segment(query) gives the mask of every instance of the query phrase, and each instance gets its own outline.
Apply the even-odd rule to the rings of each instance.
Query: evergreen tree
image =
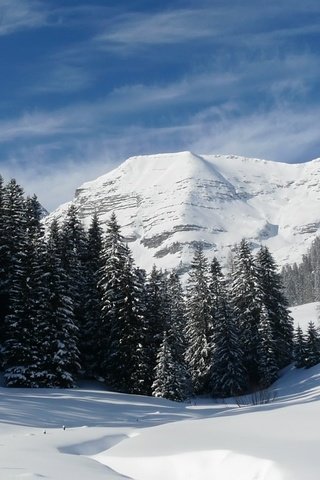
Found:
[[[308,325],[306,340],[306,354],[305,367],[309,368],[319,363],[320,363],[320,341],[319,334],[315,326],[314,322],[310,321]]]
[[[163,336],[163,331],[167,328],[169,319],[169,311],[170,307],[167,286],[164,273],[153,266],[152,270],[147,279],[146,286],[146,310],[147,332],[147,350],[149,369],[147,382],[150,390],[153,380],[153,374],[156,363],[157,355]]]
[[[144,382],[147,362],[144,349],[146,330],[144,312],[144,307],[142,301],[142,289],[134,270],[133,263],[128,247],[124,244],[116,218],[115,214],[112,214],[107,230],[100,286],[102,293],[101,353],[103,376],[118,390],[130,392],[141,392],[145,390]]]
[[[68,210],[64,221],[61,230],[60,240],[62,260],[64,269],[69,278],[66,287],[69,295],[73,301],[75,320],[78,325],[82,325],[83,301],[85,289],[85,280],[86,274],[84,265],[87,258],[87,241],[84,229],[78,217],[77,211],[75,206],[71,205]]]
[[[213,325],[213,331],[215,327],[215,319],[219,317],[221,310],[225,307],[226,295],[225,286],[221,266],[216,257],[214,257],[211,263],[210,268],[210,272],[209,287],[211,298],[211,313]]]
[[[187,287],[187,300],[186,304],[187,310],[186,335],[187,341],[186,360],[191,376],[193,387],[195,393],[202,393],[208,391],[209,387],[209,376],[211,364],[212,344],[212,332],[211,297],[209,289],[208,264],[201,247],[197,247],[191,265]]]
[[[41,223],[42,213],[42,209],[41,205],[38,200],[36,194],[31,197],[27,197],[25,204],[26,224],[27,231],[30,239],[35,239],[43,235],[43,228]]]
[[[275,343],[275,358],[278,369],[282,368],[290,363],[292,359],[293,339],[293,321],[289,313],[287,306],[287,302],[283,294],[280,276],[277,272],[277,268],[273,259],[267,247],[262,247],[257,255],[258,284],[262,303],[266,308],[270,323],[272,335]]]
[[[307,350],[306,340],[302,330],[300,326],[298,324],[298,326],[295,333],[294,342],[294,356],[295,364],[297,368],[303,368],[306,366]]]
[[[34,253],[26,244],[24,248],[16,254],[15,261],[15,269],[11,277],[10,292],[10,305],[9,313],[6,317],[6,340],[4,350],[5,379],[8,386],[12,386],[29,387],[36,386],[35,375],[38,359],[36,347],[34,316],[31,294],[31,290],[33,286],[34,274],[33,270],[34,266]]]
[[[169,303],[169,308],[167,326],[167,340],[169,344],[173,360],[179,373],[179,381],[181,394],[181,398],[190,395],[192,391],[191,379],[188,370],[185,358],[187,345],[186,336],[186,309],[182,287],[177,273],[172,272],[167,279],[167,288]]]
[[[181,401],[186,398],[186,392],[185,387],[186,383],[185,374],[181,367],[181,365],[176,363],[173,357],[169,341],[168,340],[166,331],[164,332],[163,341],[161,342],[157,357],[154,379],[152,386],[152,395],[156,397],[165,398],[172,400]]]
[[[41,359],[41,355],[38,342],[40,330],[38,325],[39,313],[42,307],[42,277],[40,256],[42,236],[42,230],[36,214],[36,209],[30,207],[38,206],[36,199],[29,199],[24,203],[22,190],[12,183],[13,191],[17,196],[14,203],[22,209],[20,219],[16,226],[17,240],[19,248],[12,260],[13,267],[10,282],[10,311],[6,318],[7,336],[4,353],[5,367],[5,378],[8,386],[38,386],[39,380],[39,366]]]
[[[220,266],[215,258],[211,265],[211,276],[210,289],[212,297],[212,313],[214,326],[213,331],[213,348],[211,372],[211,388],[214,396],[222,397],[235,396],[244,392],[247,387],[247,374],[243,362],[243,353],[240,342],[239,328],[233,318],[232,311],[229,300]]]
[[[277,350],[276,351],[277,344],[274,338],[274,334],[272,326],[272,322],[273,318],[272,315],[265,305],[263,305],[261,310],[260,317],[259,332],[260,336],[259,341],[259,362],[260,386],[267,389],[277,378],[278,373]]]
[[[68,281],[68,277],[63,266],[61,256],[61,237],[57,222],[54,220],[50,226],[49,235],[46,246],[46,250],[44,261],[43,287],[44,291],[40,322],[42,335],[41,338],[41,380],[43,385],[54,387],[69,388],[74,386],[76,377],[80,367],[79,362],[79,353],[77,345],[78,333],[78,328],[75,323],[72,300],[66,290],[66,285]]]
[[[85,270],[86,274],[85,279],[83,320],[82,331],[80,337],[81,362],[83,371],[89,376],[95,376],[99,371],[99,359],[97,355],[97,345],[99,345],[100,339],[101,311],[101,292],[99,287],[99,283],[102,263],[101,259],[102,247],[102,229],[99,223],[98,216],[94,214],[88,233],[88,240],[87,257],[85,263]]]
[[[5,217],[4,219],[5,211],[5,197],[5,189],[3,183],[3,179],[0,174],[0,365],[2,364],[1,351],[2,351],[5,337],[5,318],[8,313],[9,303],[9,289],[8,285],[9,281],[9,254],[6,235],[5,228]]]
[[[167,333],[168,342],[170,343],[173,356],[178,363],[184,364],[185,360],[186,343],[185,330],[186,309],[182,287],[178,275],[173,271],[169,276],[167,280],[168,306]]]
[[[243,350],[245,367],[248,373],[250,382],[254,385],[260,382],[259,367],[259,355],[258,351],[259,343],[259,328],[261,304],[261,297],[258,285],[257,270],[248,244],[246,240],[242,240],[236,251],[234,258],[234,270],[232,276],[231,291],[233,307],[233,315],[240,328],[240,340]]]
[[[82,348],[83,343],[86,343],[81,335],[84,330],[84,326],[85,320],[84,315],[85,309],[86,287],[87,273],[85,267],[87,256],[87,241],[84,229],[79,219],[75,205],[71,205],[68,210],[61,229],[60,242],[62,264],[65,274],[66,283],[65,287],[67,295],[71,298],[74,318],[74,322],[78,329],[78,338],[77,342],[78,348]]]

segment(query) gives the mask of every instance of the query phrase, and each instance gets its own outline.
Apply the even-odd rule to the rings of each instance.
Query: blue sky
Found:
[[[287,162],[303,162],[320,156],[319,118],[320,110],[320,2],[316,0],[228,0],[222,1],[92,0],[88,2],[77,0],[0,0],[0,170],[6,179],[15,175],[29,193],[36,192],[44,205],[50,209],[72,198],[74,189],[82,183],[108,171],[129,156],[159,152],[189,150],[199,153],[230,153]]]

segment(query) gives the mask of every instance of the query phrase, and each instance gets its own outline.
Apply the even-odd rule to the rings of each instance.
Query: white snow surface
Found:
[[[251,396],[222,401],[205,398],[198,398],[186,403],[177,403],[166,400],[106,391],[92,383],[83,384],[81,388],[72,390],[26,389],[11,389],[0,387],[0,479],[103,480],[115,480],[127,478],[140,480],[319,480],[320,458],[319,454],[320,432],[318,421],[320,414],[320,365],[306,370],[288,367],[263,398],[269,398],[270,402],[263,405],[253,405]],[[309,318],[310,305],[295,307],[293,313],[302,320],[304,310]]]
[[[295,329],[299,325],[305,333],[307,331],[309,322],[312,321],[316,326],[316,327],[320,328],[320,302],[314,302],[312,303],[306,304],[293,307],[290,309],[292,318],[294,319],[294,323]]]
[[[195,242],[202,242],[209,257],[217,256],[222,260],[226,258],[231,248],[244,237],[251,241],[253,248],[263,244],[268,246],[279,264],[298,262],[320,230],[320,159],[300,164],[289,164],[229,155],[197,155],[190,152],[131,157],[117,168],[93,181],[83,184],[77,191],[73,201],[86,225],[88,226],[95,210],[104,226],[112,211],[116,212],[120,224],[133,252],[138,265],[149,270],[155,262],[161,268],[171,268],[190,264]],[[45,220],[47,225],[54,217],[62,221],[70,203],[61,206]]]

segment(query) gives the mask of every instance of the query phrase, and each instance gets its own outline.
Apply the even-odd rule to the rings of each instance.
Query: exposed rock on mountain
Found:
[[[188,152],[134,157],[130,158],[117,168],[93,181],[83,184],[76,192],[73,202],[77,207],[81,218],[87,226],[95,210],[103,224],[108,220],[112,211],[116,212],[122,231],[131,247],[138,265],[149,270],[154,262],[162,268],[183,267],[189,264],[195,244],[201,242],[209,257],[216,255],[221,258],[226,258],[231,247],[244,237],[251,241],[253,246],[267,245],[280,263],[299,261],[316,235],[320,233],[320,159],[301,164],[287,164],[235,156],[213,155],[198,155]],[[62,221],[69,204],[64,204],[45,219],[46,224],[55,217]]]

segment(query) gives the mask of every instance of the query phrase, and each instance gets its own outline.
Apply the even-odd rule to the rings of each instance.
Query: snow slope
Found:
[[[120,223],[138,264],[149,270],[154,262],[164,268],[188,265],[192,256],[195,243],[201,242],[210,257],[217,255],[221,258],[227,257],[230,248],[244,237],[250,240],[253,246],[264,244],[268,245],[278,261],[282,263],[298,261],[319,232],[320,224],[320,158],[304,164],[287,164],[235,156],[213,155],[197,155],[190,152],[134,157],[130,158],[117,168],[93,181],[83,184],[77,191],[73,201],[86,225],[90,223],[93,212],[97,212],[104,225],[112,211],[116,211]],[[63,219],[69,204],[64,204],[46,219],[47,224],[54,218]]]
[[[292,367],[286,370],[267,396],[271,401],[263,405],[253,405],[251,396],[222,402],[204,398],[181,404],[165,400],[117,393],[98,389],[96,385],[88,384],[74,390],[8,389],[0,387],[0,480],[16,479],[87,480],[115,480],[128,478],[138,480],[318,480],[320,468],[319,446],[320,442],[320,430],[318,424],[320,413],[320,365],[307,370],[297,370]],[[307,315],[311,305],[296,307],[300,319]]]
[[[299,324],[304,332],[307,332],[308,324],[311,320],[318,327],[320,327],[320,318],[319,320],[320,312],[320,302],[315,302],[306,304],[290,308],[292,318],[293,317],[294,321],[295,329]]]

